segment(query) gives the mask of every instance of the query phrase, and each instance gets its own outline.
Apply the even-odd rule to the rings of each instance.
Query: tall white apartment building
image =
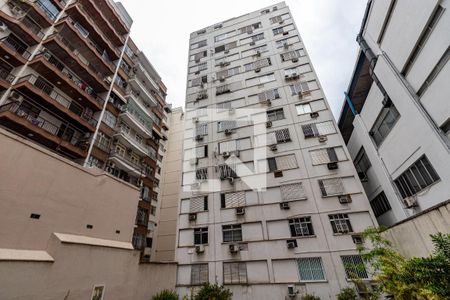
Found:
[[[223,284],[232,290],[235,299],[300,299],[305,293],[314,294],[324,299],[333,299],[340,289],[349,285],[348,277],[353,274],[368,281],[368,272],[355,266],[362,262],[355,247],[361,242],[360,232],[376,223],[363,189],[333,117],[326,99],[288,7],[284,2],[213,25],[191,33],[189,54],[184,143],[183,181],[179,210],[176,258],[178,262],[177,289],[181,295],[189,294],[189,290],[206,282]]]
[[[450,105],[448,101],[450,93],[449,79],[450,75],[450,13],[448,12],[450,1],[375,1],[368,1],[367,9],[358,38],[361,49],[347,93],[347,98],[340,116],[339,125],[376,216],[380,224],[389,226],[405,220],[434,207],[444,204],[450,199]],[[425,223],[421,228],[428,228],[424,232],[431,232]]]

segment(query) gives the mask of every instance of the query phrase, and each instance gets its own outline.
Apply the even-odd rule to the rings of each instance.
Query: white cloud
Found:
[[[163,79],[168,88],[168,101],[177,106],[184,106],[186,85],[186,74],[189,36],[191,32],[221,21],[247,13],[274,4],[274,1],[264,0],[229,0],[225,1],[209,0],[193,0],[189,1],[173,0],[158,1],[128,0],[121,0],[134,21],[132,29],[132,37],[140,49],[144,51]],[[343,93],[346,89],[352,72],[358,47],[355,39],[360,26],[366,3],[360,0],[287,0],[286,3],[290,6],[292,14],[300,32],[326,95],[335,115],[339,113],[343,99]]]

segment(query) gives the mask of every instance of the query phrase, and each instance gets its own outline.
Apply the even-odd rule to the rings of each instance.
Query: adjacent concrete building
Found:
[[[140,188],[140,200],[136,208],[136,226],[133,238],[134,248],[142,250],[142,261],[150,261],[153,230],[157,221],[159,197],[158,192],[158,170],[161,166],[161,159],[158,155],[160,141],[166,139],[164,131],[168,129],[164,121],[166,88],[152,65],[129,37],[132,20],[122,5],[110,0],[93,1],[87,0],[74,1],[50,0],[25,1],[13,0],[1,0],[0,8],[0,125],[17,134],[35,142],[69,159],[87,167],[95,167],[106,171],[124,181]]]
[[[375,214],[380,224],[390,226],[423,211],[443,203],[450,199],[450,105],[448,101],[450,94],[450,87],[448,83],[450,76],[450,26],[449,1],[418,1],[388,1],[374,0],[369,2],[357,40],[361,47],[339,121],[340,128]],[[428,226],[424,224],[420,231],[426,235]],[[435,231],[430,223],[430,232]]]
[[[181,295],[189,294],[189,289],[205,282],[224,284],[232,290],[236,299],[300,299],[304,293],[314,294],[324,299],[333,299],[340,289],[349,285],[348,276],[352,274],[369,281],[368,271],[356,267],[361,261],[356,248],[361,239],[359,232],[376,223],[362,186],[338,129],[303,42],[288,7],[284,2],[209,26],[191,34],[188,65],[182,189],[179,210],[176,258],[178,262],[177,287]]]

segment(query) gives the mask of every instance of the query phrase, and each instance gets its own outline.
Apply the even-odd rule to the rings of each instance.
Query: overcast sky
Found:
[[[132,37],[140,49],[143,50],[162,78],[168,89],[168,102],[175,106],[184,106],[189,37],[190,33],[197,30],[230,18],[239,16],[279,2],[268,0],[156,0],[121,0],[134,21],[132,28]],[[337,118],[343,101],[343,93],[347,88],[354,65],[358,48],[355,39],[361,23],[366,3],[366,0],[287,0],[286,3],[290,6],[291,12],[298,28],[335,116]]]

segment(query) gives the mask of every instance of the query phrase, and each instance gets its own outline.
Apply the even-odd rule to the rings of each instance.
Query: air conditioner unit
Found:
[[[229,152],[223,152],[222,155],[224,158],[227,158],[231,156],[231,153]]]
[[[359,245],[363,244],[363,240],[364,241],[362,236],[360,235],[352,235],[352,239],[354,243],[354,244]]]
[[[273,152],[278,150],[277,145],[271,145],[270,148],[271,152],[272,150]]]
[[[202,141],[203,140],[203,136],[201,135],[197,135],[195,139],[197,141]]]
[[[280,204],[280,208],[286,210],[290,209],[290,205],[289,202],[281,202]]]
[[[297,242],[294,238],[293,240],[288,240],[286,241],[287,245],[288,250],[289,249],[293,249],[297,247],[298,245],[297,246]]]
[[[245,207],[237,207],[236,210],[236,215],[245,215]]]
[[[319,113],[317,112],[314,112],[310,113],[310,115],[311,118],[315,118],[319,117]]]
[[[231,244],[230,246],[229,244],[229,249],[230,253],[234,254],[239,252],[240,250],[240,249],[239,245],[235,244]]]
[[[352,202],[351,196],[349,195],[340,195],[339,197],[338,195],[339,203],[343,204],[347,204]]]
[[[334,170],[338,169],[338,163],[336,162],[331,162],[327,164],[327,168],[330,170]]]
[[[255,42],[249,42],[251,43],[248,45],[253,46],[255,45]]]
[[[298,290],[296,290],[294,285],[288,285],[288,296],[291,297],[296,297],[298,293]]]
[[[221,76],[219,79],[220,82],[224,82],[226,78],[225,76]]]
[[[273,124],[272,121],[267,121],[266,124],[266,128],[268,128],[272,127]]]
[[[262,70],[260,68],[256,68],[255,71],[255,73],[258,73]]]
[[[404,199],[403,198],[404,205],[405,203],[406,208],[412,208],[417,206],[417,197],[415,196],[410,196],[412,197],[408,197]]]
[[[231,135],[233,132],[233,130],[231,129],[226,129],[225,131],[225,135]]]
[[[0,31],[3,32],[7,30],[8,28],[8,27],[4,22],[0,21]]]
[[[197,158],[192,158],[189,160],[190,164],[191,165],[198,165],[199,159]]]
[[[298,62],[298,58],[293,58],[292,61],[293,63],[297,63]]]
[[[199,254],[203,253],[205,252],[205,248],[204,245],[196,245],[195,248],[196,253]]]
[[[199,122],[199,118],[197,117],[193,117],[192,120],[193,123],[198,123]]]
[[[318,138],[319,142],[323,143],[327,141],[327,136],[319,136]]]
[[[197,219],[197,214],[195,213],[189,213],[189,221],[196,221]]]

